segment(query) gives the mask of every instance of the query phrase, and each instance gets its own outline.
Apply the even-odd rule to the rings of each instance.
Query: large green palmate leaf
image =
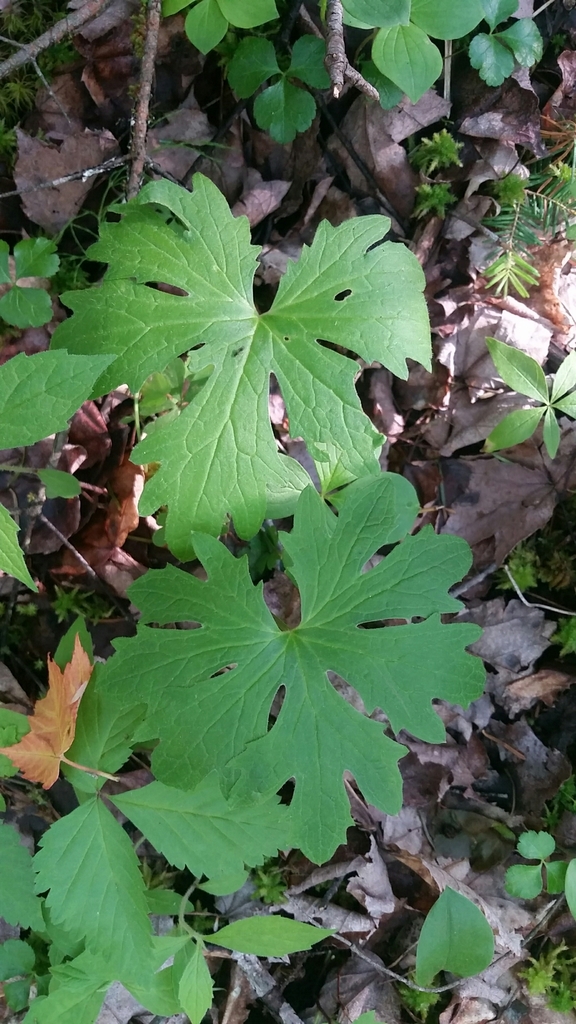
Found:
[[[127,835],[100,799],[94,797],[51,826],[41,840],[41,849],[34,858],[36,873],[36,892],[41,893],[49,890],[46,901],[53,923],[66,929],[71,942],[84,940],[88,951],[103,956],[112,964],[117,980],[132,976],[139,965],[144,972],[152,956],[152,938],[145,895],[145,887],[131,843]]]
[[[412,487],[398,475],[384,474],[351,484],[338,519],[311,486],[299,499],[293,533],[283,536],[285,559],[300,590],[303,620],[294,630],[281,629],[266,607],[260,586],[251,585],[246,558],[237,560],[215,538],[194,534],[194,545],[209,575],[206,583],[173,567],[149,573],[131,588],[131,599],[141,608],[143,621],[163,624],[196,620],[202,629],[172,630],[141,627],[136,638],[117,641],[118,652],[104,667],[97,684],[127,706],[136,700],[148,703],[148,716],[140,731],[142,739],[160,738],[152,759],[156,778],[170,786],[192,786],[215,769],[229,776],[234,799],[275,791],[292,776],[297,782],[291,808],[295,823],[295,841],[313,861],[324,862],[342,840],[351,821],[341,775],[350,769],[369,801],[394,814],[401,806],[401,781],[396,762],[405,750],[383,733],[383,725],[360,714],[340,696],[327,677],[329,669],[348,681],[360,694],[368,712],[382,707],[396,732],[403,728],[429,742],[442,741],[444,729],[430,702],[438,696],[464,705],[483,691],[483,664],[463,650],[480,635],[475,625],[441,623],[439,613],[458,610],[459,605],[446,590],[467,571],[471,557],[466,543],[456,537],[437,537],[429,527],[405,539],[377,566],[363,575],[362,567],[378,547],[401,540],[412,525],[419,505]],[[426,621],[377,629],[359,629],[359,624],[418,616]],[[276,722],[269,731],[269,714],[274,697],[283,686],[286,694]]]
[[[137,463],[161,462],[161,469],[148,481],[140,507],[145,515],[168,503],[167,542],[180,558],[191,557],[191,530],[218,535],[229,512],[241,537],[253,536],[265,516],[292,513],[299,493],[310,480],[299,464],[279,453],[267,413],[270,372],[277,376],[287,405],[292,436],[303,436],[318,466],[324,490],[379,471],[377,452],[383,440],[363,413],[353,383],[358,363],[316,342],[320,339],[354,351],[368,362],[378,361],[405,378],[407,356],[429,365],[429,334],[422,288],[425,280],[416,259],[403,245],[381,241],[390,227],[386,217],[370,216],[349,220],[334,229],[324,221],[297,263],[290,263],[270,311],[258,315],[252,295],[258,249],[251,245],[248,220],[233,217],[223,196],[209,180],[197,175],[193,193],[165,181],[148,184],[126,210],[120,223],[103,225],[101,239],[90,250],[90,257],[110,264],[100,288],[66,293],[63,297],[75,314],[55,331],[53,346],[75,352],[100,351],[116,357],[95,388],[98,395],[124,383],[136,393],[150,374],[163,369],[173,357],[191,349],[191,366],[199,372],[213,366],[203,387],[177,419],[160,419],[132,456]],[[179,287],[185,294],[169,294],[152,286],[157,282]]]

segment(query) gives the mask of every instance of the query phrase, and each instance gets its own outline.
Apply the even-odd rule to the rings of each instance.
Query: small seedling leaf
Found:
[[[471,65],[478,70],[481,78],[490,86],[499,86],[511,75],[514,69],[514,57],[510,50],[495,37],[484,33],[479,33],[472,40],[469,47],[469,57]]]
[[[296,40],[292,48],[291,61],[287,74],[291,77],[297,78],[313,88],[324,89],[328,88],[330,84],[330,79],[324,65],[324,61],[326,54],[326,47],[324,41],[311,35],[305,35]]]
[[[511,447],[528,439],[535,431],[545,411],[545,406],[534,408],[516,410],[505,417],[494,429],[489,435],[485,443],[485,451],[492,452]]]
[[[192,1024],[200,1024],[212,1004],[213,986],[212,979],[204,955],[203,948],[200,944],[189,942],[176,956],[174,966],[175,976],[180,975],[178,985],[178,994],[181,1007],[189,1018]]]
[[[245,37],[239,44],[228,66],[228,81],[230,86],[239,97],[248,98],[268,79],[274,75],[280,73],[273,44],[270,40],[257,37]]]
[[[432,908],[424,922],[417,947],[415,979],[418,984],[428,986],[440,971],[447,970],[461,977],[468,977],[480,972],[490,965],[494,952],[494,937],[489,924],[479,908],[467,898],[450,888],[446,888]]]
[[[61,497],[67,499],[75,497],[81,494],[81,487],[79,482],[72,474],[54,469],[48,468],[48,469],[37,470],[37,474],[44,485],[46,489],[46,495],[49,499]]]
[[[487,338],[486,343],[497,370],[503,381],[514,391],[541,402],[548,403],[548,389],[545,376],[541,366],[530,356],[515,347],[501,342],[494,338]]]
[[[537,859],[544,860],[551,856],[555,849],[556,844],[554,838],[548,833],[544,831],[539,832],[533,831],[528,831],[520,835],[517,845],[518,853],[527,860]]]
[[[529,67],[541,60],[543,49],[543,40],[535,23],[529,18],[520,18],[510,27],[496,37],[511,49],[517,62],[524,67]]]
[[[559,894],[565,891],[565,883],[568,864],[564,861],[563,860],[548,862],[545,867],[546,875],[546,891],[552,895]]]
[[[307,91],[294,85],[283,76],[278,82],[266,89],[256,97],[254,104],[254,114],[257,124],[269,133],[274,140],[282,144],[293,141],[297,133],[306,130],[313,121],[316,111],[316,104],[313,96]]]
[[[542,871],[542,864],[536,865],[514,865],[507,869],[505,877],[505,887],[507,892],[511,895],[519,898],[528,899],[532,899],[539,895],[543,888]]]

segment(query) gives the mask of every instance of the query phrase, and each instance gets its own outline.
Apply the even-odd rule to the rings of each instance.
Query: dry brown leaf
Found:
[[[17,188],[24,189],[41,185],[74,172],[99,165],[104,161],[119,154],[119,147],[114,137],[107,131],[92,131],[87,129],[82,133],[67,137],[59,148],[38,138],[33,138],[17,128],[18,154],[15,166],[14,178]],[[71,181],[57,188],[43,188],[38,191],[26,192],[22,195],[23,207],[27,217],[50,234],[58,232],[78,213],[86,196],[97,178],[92,177],[85,181]]]
[[[537,673],[527,676],[509,684],[503,691],[502,702],[509,715],[513,717],[524,711],[529,709],[539,701],[551,706],[560,692],[576,682],[576,678],[569,674],[551,669],[543,669]]]
[[[252,228],[280,208],[284,197],[290,188],[290,182],[281,180],[264,181],[258,171],[250,170],[248,173],[245,188],[241,196],[231,209],[234,216],[239,216],[243,215],[247,217]]]
[[[58,779],[61,761],[67,761],[65,755],[73,743],[79,703],[89,681],[92,669],[89,657],[83,649],[77,634],[72,659],[62,672],[52,659],[48,659],[49,687],[47,695],[36,703],[33,715],[29,717],[30,731],[18,744],[0,749],[20,770],[27,780],[42,783],[44,789],[49,789]]]

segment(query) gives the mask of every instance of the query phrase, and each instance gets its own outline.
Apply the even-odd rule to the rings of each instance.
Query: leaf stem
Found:
[[[65,755],[61,755],[60,760],[70,766],[94,776],[98,776],[113,781],[120,781],[119,777],[100,770],[85,766],[69,759]]]

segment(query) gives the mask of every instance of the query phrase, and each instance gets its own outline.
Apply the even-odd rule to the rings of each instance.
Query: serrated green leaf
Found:
[[[51,300],[48,292],[41,288],[23,287],[16,285],[0,298],[0,317],[9,324],[21,328],[42,326],[51,320],[53,314]]]
[[[207,778],[194,791],[185,791],[156,782],[137,790],[111,799],[170,863],[182,869],[186,866],[194,876],[206,875],[210,878],[234,874],[246,874],[245,865],[252,867],[261,864],[266,856],[275,856],[278,849],[289,845],[289,812],[273,797],[245,806],[231,804],[224,799],[216,778]]]
[[[270,40],[257,37],[247,37],[240,42],[228,66],[228,81],[230,86],[239,97],[244,98],[250,97],[267,79],[280,72],[276,57],[274,46]]]
[[[430,702],[434,696],[464,704],[481,693],[484,679],[482,664],[463,650],[478,637],[477,627],[463,624],[442,625],[438,613],[458,610],[446,590],[468,570],[471,555],[463,541],[426,530],[405,539],[374,569],[362,575],[361,568],[380,546],[397,542],[411,527],[418,505],[414,490],[397,474],[383,474],[351,485],[337,519],[312,488],[305,489],[297,507],[293,532],[281,539],[302,599],[302,624],[291,630],[280,629],[265,606],[260,587],[252,587],[246,559],[237,560],[215,539],[195,534],[196,549],[209,575],[206,583],[171,567],[148,574],[131,589],[131,598],[142,610],[142,622],[198,621],[204,628],[184,631],[140,627],[137,638],[117,641],[118,652],[104,667],[98,684],[128,707],[136,698],[148,703],[148,716],[140,734],[162,740],[152,755],[155,776],[167,785],[190,786],[227,763],[241,775],[233,791],[236,800],[277,790],[290,776],[297,780],[291,808],[300,845],[311,859],[324,862],[343,839],[350,817],[342,781],[343,770],[350,770],[369,801],[395,814],[401,805],[401,780],[395,763],[404,750],[383,734],[382,726],[356,712],[327,681],[328,669],[346,679],[361,695],[368,712],[383,707],[395,731],[404,728],[430,742],[441,742],[445,731]],[[357,629],[358,624],[414,615],[427,621],[382,629]],[[268,731],[270,706],[280,686],[286,686],[286,696],[276,724]],[[421,651],[426,650],[426,673],[421,672]],[[191,734],[202,737],[201,744],[190,745]]]
[[[295,41],[292,48],[291,61],[287,74],[291,77],[296,77],[313,88],[322,89],[328,88],[330,84],[330,79],[324,64],[326,53],[326,46],[323,40],[311,35],[305,35]]]
[[[181,1008],[188,1016],[192,1024],[200,1024],[205,1015],[212,1005],[213,987],[212,979],[203,952],[203,947],[196,943],[189,942],[176,956],[174,965],[175,975],[179,977],[178,991]]]
[[[0,944],[0,981],[4,982],[17,976],[30,974],[33,971],[35,962],[35,953],[29,944],[21,940],[15,939],[9,939]]]
[[[34,894],[32,860],[28,851],[21,843],[17,831],[9,824],[0,823],[0,862],[2,866],[2,884],[0,888],[0,915],[10,924],[42,931],[44,927],[40,901]]]
[[[12,711],[6,708],[0,708],[0,747],[10,746],[16,743],[31,730],[28,719],[26,715]]]
[[[130,973],[139,964],[145,965],[151,954],[151,931],[147,911],[144,884],[129,837],[98,798],[89,800],[51,826],[40,841],[41,850],[34,858],[37,893],[48,891],[46,903],[55,924],[64,927],[73,941],[85,940],[87,949],[96,953],[106,952],[107,959],[113,964],[118,978]]]
[[[410,20],[411,0],[387,0],[386,4],[380,0],[343,0],[344,11],[360,22],[366,27],[392,27],[396,25],[408,25]]]
[[[228,21],[223,15],[217,0],[200,0],[200,2],[191,7],[185,19],[185,32],[189,39],[202,53],[206,54],[218,44],[225,36],[228,26]]]
[[[3,987],[6,1003],[8,1007],[17,1012],[26,1008],[29,1002],[31,978],[27,978],[5,983]]]
[[[56,243],[51,239],[43,237],[21,240],[14,246],[14,252],[16,279],[31,277],[52,277],[58,269],[60,261],[56,249]]]
[[[554,412],[552,408],[547,408],[545,413],[543,427],[543,440],[548,454],[552,460],[556,456],[560,442],[560,429]]]
[[[264,916],[255,915],[235,922],[210,935],[209,942],[238,952],[270,957],[282,956],[299,951],[309,949],[315,944],[334,934],[334,929],[323,929],[276,915]]]
[[[0,569],[19,580],[37,593],[37,588],[27,568],[22,551],[18,543],[18,527],[6,508],[0,503]]]
[[[463,3],[452,0],[412,0],[410,12],[410,20],[429,35],[437,39],[448,40],[458,39],[466,35],[474,29],[485,16],[481,0],[467,0]]]
[[[111,360],[111,356],[101,355],[70,356],[67,352],[43,352],[30,356],[21,353],[0,367],[0,448],[20,447],[30,445],[66,427],[68,420],[89,395],[96,380]]]
[[[543,40],[535,23],[529,18],[520,18],[511,27],[498,34],[497,38],[512,50],[515,58],[520,65],[529,67],[541,60],[543,49]]]
[[[546,872],[546,890],[549,894],[554,895],[564,892],[567,869],[568,865],[565,861],[554,861],[546,864],[545,868]]]
[[[540,422],[545,410],[544,405],[536,408],[517,410],[509,414],[495,427],[486,440],[484,450],[488,452],[498,451],[521,443],[531,437]]]
[[[518,840],[517,847],[518,853],[527,860],[536,859],[545,860],[554,852],[556,844],[553,836],[546,832],[527,831],[520,836]]]
[[[149,913],[159,915],[178,916],[182,903],[182,896],[178,893],[172,890],[155,888],[146,891],[146,900]],[[186,899],[184,906],[185,913],[193,913],[196,908]]]
[[[10,249],[8,243],[3,240],[0,240],[0,284],[11,284],[12,280],[9,268],[9,257]]]
[[[481,78],[490,86],[499,86],[511,75],[514,69],[514,57],[508,48],[501,43],[493,36],[483,33],[479,33],[471,41],[468,52],[471,65],[478,70]]]
[[[551,402],[555,403],[576,386],[576,352],[571,352],[562,362],[554,378],[551,395]]]
[[[132,461],[162,463],[160,470],[149,480],[139,507],[145,515],[168,503],[167,542],[181,559],[191,557],[193,529],[218,534],[229,512],[241,537],[250,538],[271,507],[276,515],[292,514],[298,494],[310,478],[296,462],[279,454],[268,416],[268,382],[271,371],[278,378],[289,413],[292,436],[303,436],[325,479],[339,469],[348,479],[378,472],[377,451],[382,440],[363,413],[352,383],[357,363],[315,342],[318,338],[352,349],[369,363],[377,360],[405,378],[407,356],[429,365],[429,338],[425,305],[420,294],[424,279],[416,259],[402,245],[380,242],[390,226],[386,218],[369,216],[350,220],[336,228],[323,221],[310,248],[305,247],[298,263],[290,263],[270,311],[258,316],[251,296],[256,248],[251,246],[248,221],[233,218],[222,195],[209,180],[197,175],[193,194],[165,181],[146,186],[120,223],[104,225],[101,240],[89,250],[91,257],[111,264],[101,288],[67,294],[63,297],[76,313],[55,332],[53,346],[76,351],[104,351],[117,356],[113,366],[102,376],[97,389],[100,394],[126,382],[136,392],[147,377],[177,355],[197,345],[189,358],[193,373],[214,366],[203,387],[177,419],[160,418],[157,427],[133,452]],[[183,289],[187,296],[173,296],[146,286],[152,281],[166,281]],[[167,225],[150,203],[170,208],[182,225]]]
[[[518,898],[531,899],[539,895],[543,888],[542,873],[542,867],[540,863],[537,865],[514,865],[507,869],[505,876],[505,889],[511,895]]]
[[[145,705],[136,702],[130,707],[122,709],[112,697],[101,692],[98,685],[98,668],[83,696],[79,707],[74,741],[66,756],[77,763],[111,773],[120,768],[130,757],[132,739],[145,714]],[[78,793],[94,793],[100,789],[105,780],[63,764],[63,771]]]
[[[72,474],[54,469],[48,467],[48,469],[37,470],[37,474],[46,489],[46,495],[49,499],[58,497],[67,498],[72,498],[81,494],[81,487],[79,482]]]
[[[427,91],[442,73],[443,61],[439,50],[422,29],[412,23],[407,26],[398,26],[380,29],[375,38],[372,47],[372,59],[379,70],[389,78],[408,95],[409,99],[414,103]]]
[[[382,74],[376,66],[373,61],[366,61],[361,64],[361,72],[366,80],[378,90],[381,107],[386,110],[396,106],[402,99],[403,93],[387,76]]]
[[[234,26],[247,29],[264,24],[278,17],[278,12],[274,0],[244,0],[240,3],[236,0],[218,0],[223,15]]]
[[[52,978],[48,997],[41,1000],[34,1000],[31,1012],[34,1024],[94,1024],[109,986],[113,979],[107,966],[100,958],[88,952],[84,952],[73,960],[51,969]]]
[[[488,337],[486,343],[497,370],[503,380],[509,387],[518,392],[541,402],[548,403],[548,389],[545,376],[542,368],[537,361],[519,349],[501,342],[496,339]]]
[[[568,864],[565,879],[565,894],[567,904],[572,915],[576,920],[576,859],[572,859]]]
[[[494,952],[494,937],[486,918],[473,902],[450,888],[445,888],[424,921],[417,947],[415,980],[420,985],[429,986],[440,971],[447,970],[461,977],[469,977],[480,972],[490,965]]]
[[[254,102],[254,116],[258,125],[269,133],[274,140],[282,144],[292,141],[298,132],[305,131],[313,121],[316,111],[316,103],[313,96],[305,90],[297,87],[284,77],[259,94]]]
[[[481,0],[484,13],[484,18],[487,22],[493,31],[499,23],[505,21],[515,13],[518,7],[518,0]]]

